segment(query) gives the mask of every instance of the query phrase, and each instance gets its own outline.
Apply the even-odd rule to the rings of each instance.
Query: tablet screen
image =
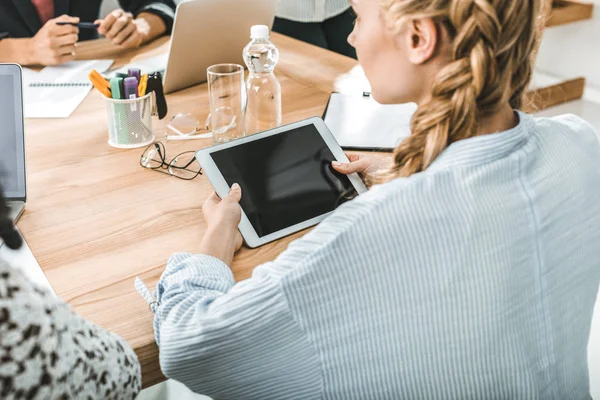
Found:
[[[230,187],[234,183],[240,184],[242,191],[241,206],[259,237],[265,236],[332,211],[341,204],[357,194],[347,176],[337,173],[331,166],[331,162],[335,159],[315,126],[311,124],[288,131],[211,153],[213,160]]]

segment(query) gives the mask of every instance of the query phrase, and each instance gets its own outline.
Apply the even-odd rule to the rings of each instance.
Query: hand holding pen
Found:
[[[64,15],[57,18],[49,20],[37,33],[33,38],[29,39],[29,47],[28,51],[31,61],[29,64],[47,65],[57,65],[72,61],[75,57],[76,47],[79,31],[78,27],[73,25],[79,23],[79,18]]]

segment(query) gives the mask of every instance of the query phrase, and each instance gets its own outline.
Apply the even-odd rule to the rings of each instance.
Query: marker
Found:
[[[147,94],[146,92],[147,88],[148,76],[149,75],[145,74],[141,77],[139,84],[138,91],[138,96],[141,97],[145,96]]]
[[[141,79],[141,70],[138,68],[130,68],[132,69],[128,69],[128,76],[131,77],[135,77],[139,83]]]
[[[68,25],[77,27],[80,29],[97,29],[100,25],[101,24],[96,24],[89,22],[84,22],[76,23],[70,22],[60,21],[55,23],[57,24],[55,25],[64,26]]]
[[[118,142],[124,144],[129,144],[129,135],[125,129],[128,125],[128,117],[126,109],[115,104],[112,105],[113,117],[113,132],[116,132],[119,136]],[[112,98],[118,100],[123,99],[124,93],[123,79],[119,77],[113,77],[110,81],[112,96]]]
[[[110,85],[100,74],[97,70],[93,70],[89,73],[88,77],[92,84],[100,93],[106,97],[111,98],[112,96],[111,92]]]
[[[138,80],[134,77],[129,77],[125,79],[124,80],[124,89],[125,99],[133,99],[137,98],[138,84]]]
[[[122,93],[123,79],[119,77],[112,77],[110,81],[112,96],[113,99],[122,99]]]
[[[124,93],[125,99],[133,100],[132,99],[137,99],[138,82],[135,77],[129,77],[124,80]],[[134,101],[130,106],[130,112],[137,112],[137,105]]]

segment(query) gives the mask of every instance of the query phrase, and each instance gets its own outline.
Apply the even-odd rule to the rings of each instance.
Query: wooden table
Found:
[[[152,324],[153,317],[147,305],[134,289],[134,278],[139,275],[151,288],[155,286],[170,255],[176,252],[196,252],[205,229],[201,205],[212,189],[207,179],[201,176],[192,181],[184,181],[140,167],[139,159],[143,149],[121,150],[108,146],[107,119],[103,98],[94,90],[69,119],[26,120],[27,144],[28,201],[26,211],[19,223],[19,227],[57,294],[70,304],[84,317],[121,336],[134,348],[142,365],[143,383],[146,387],[164,380],[159,368],[157,347],[154,340]],[[276,71],[282,86],[283,122],[287,123],[322,114],[336,77],[348,71],[357,64],[354,60],[275,34],[272,38],[282,53]],[[153,122],[157,139],[164,137],[166,122],[177,113],[190,112],[203,122],[208,114],[207,85],[201,85],[168,96],[169,114],[165,120]],[[105,41],[82,43],[78,50],[78,58],[114,58],[120,64],[166,51],[166,39],[162,39],[139,51],[117,52]],[[255,250],[244,249],[237,254],[232,268],[237,281],[248,278],[254,267],[274,258],[301,233]],[[166,144],[167,156],[212,145],[210,139],[184,142],[170,142]]]

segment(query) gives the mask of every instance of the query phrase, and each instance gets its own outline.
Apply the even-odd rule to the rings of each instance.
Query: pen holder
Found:
[[[109,136],[108,144],[113,147],[125,149],[139,148],[151,144],[155,139],[152,129],[152,92],[142,97],[128,100],[122,100],[105,98],[107,109]]]

